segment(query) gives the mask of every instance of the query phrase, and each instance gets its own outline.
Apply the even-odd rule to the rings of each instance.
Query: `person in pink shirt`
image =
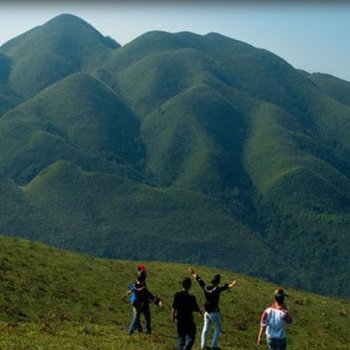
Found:
[[[263,336],[266,332],[266,338],[269,350],[287,350],[287,339],[285,329],[285,323],[292,323],[292,317],[284,304],[285,296],[287,296],[282,288],[276,288],[274,298],[274,303],[270,306],[266,308],[262,314],[260,323],[260,327],[257,344],[262,346],[263,340]]]

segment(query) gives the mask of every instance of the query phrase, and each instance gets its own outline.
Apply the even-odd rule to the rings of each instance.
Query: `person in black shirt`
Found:
[[[147,288],[146,283],[146,271],[142,270],[138,274],[136,282],[129,287],[130,289],[128,293],[134,293],[134,298],[132,299],[133,311],[133,318],[128,330],[129,335],[133,334],[135,331],[142,332],[142,329],[140,319],[141,314],[143,314],[146,323],[145,326],[145,333],[150,334],[151,332],[151,317],[149,303],[150,301],[162,308],[162,301],[158,297],[153,295]]]
[[[205,305],[204,324],[201,336],[201,349],[210,349],[207,345],[208,335],[210,328],[212,322],[214,325],[214,332],[212,340],[212,345],[211,349],[219,349],[218,344],[219,339],[221,332],[221,317],[219,305],[220,296],[221,292],[234,287],[238,281],[234,280],[229,284],[227,283],[222,286],[219,286],[221,278],[220,274],[216,274],[211,282],[211,285],[207,285],[204,281],[195,271],[191,266],[189,271],[192,275],[198,282],[201,288],[203,289],[205,298]]]
[[[192,283],[190,278],[185,278],[182,283],[182,291],[177,292],[174,296],[172,307],[172,320],[177,322],[178,344],[178,350],[191,350],[196,338],[196,326],[193,317],[193,312],[197,312],[202,313],[198,305],[195,297],[189,293]]]

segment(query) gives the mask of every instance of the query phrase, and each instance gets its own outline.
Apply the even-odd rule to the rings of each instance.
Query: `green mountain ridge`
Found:
[[[119,44],[112,45],[97,31],[91,26],[84,21],[74,16],[68,14],[59,16],[40,26],[35,28],[21,36],[14,39],[1,47],[0,51],[9,57],[14,61],[13,68],[9,77],[10,86],[18,93],[27,98],[34,95],[44,88],[72,73],[88,69],[100,64],[100,62],[107,59],[112,49],[118,48]]]
[[[149,335],[135,334],[131,337],[127,335],[127,327],[131,320],[131,306],[125,293],[129,283],[134,280],[138,261],[107,260],[56,249],[36,242],[14,238],[7,238],[0,236],[0,326],[2,330],[0,336],[0,345],[3,350],[28,348],[37,349],[44,348],[48,350],[59,349],[72,350],[82,348],[94,350],[99,349],[128,350],[150,349],[167,350],[176,348],[176,330],[169,318],[173,295],[179,289],[182,278],[188,275],[188,265],[142,260],[148,270],[148,288],[162,299],[164,306],[162,310],[151,306],[153,333]],[[288,288],[287,292],[291,295],[286,302],[295,322],[287,329],[290,349],[346,350],[350,339],[348,334],[350,305],[349,301],[327,297]],[[223,348],[235,350],[251,349],[256,342],[260,316],[265,307],[271,302],[275,285],[258,279],[237,274],[229,270],[220,270],[223,281],[231,281],[233,277],[238,280],[236,287],[221,296],[221,306],[224,332],[221,337],[220,344]],[[194,266],[205,280],[209,280],[218,270],[202,266]],[[201,307],[204,303],[202,291],[197,283],[193,283],[191,293],[195,295]],[[196,321],[198,335],[202,326],[202,319],[198,317]]]
[[[93,255],[137,259],[143,258],[142,250],[147,250],[150,259],[193,261],[207,261],[213,265],[228,266],[232,264],[253,273],[260,268],[253,264],[257,250],[260,252],[260,260],[269,266],[271,257],[264,241],[231,217],[210,198],[197,193],[178,189],[155,188],[113,175],[83,172],[72,164],[61,161],[52,165],[23,189],[36,209],[58,225],[51,238],[47,232],[39,239],[56,245],[81,251],[90,251]],[[230,234],[234,235],[236,243],[231,244]],[[241,264],[243,257],[249,266]],[[93,192],[89,191],[92,185],[97,189]],[[135,249],[130,250],[130,241],[134,245]],[[214,244],[217,249],[210,249]],[[218,249],[221,256],[216,256]],[[234,233],[229,232],[234,227]],[[187,237],[191,231],[191,238]]]
[[[17,194],[9,201],[3,200],[3,213],[13,212],[13,220],[9,221],[4,214],[0,220],[0,230],[8,234],[37,239],[53,245],[104,257],[192,262],[228,268],[292,286],[333,295],[349,296],[350,260],[348,256],[350,214],[350,110],[347,98],[349,83],[327,75],[298,71],[286,61],[270,52],[215,33],[201,35],[185,32],[171,34],[159,31],[145,33],[123,47],[105,37],[81,19],[71,15],[62,15],[10,41],[0,48],[0,171],[4,188],[11,188]],[[22,224],[16,225],[16,215]]]
[[[132,158],[137,152],[135,142],[138,135],[138,121],[111,90],[88,75],[78,72],[55,84],[29,101],[23,104],[19,108],[51,124],[54,132],[66,138],[77,147],[91,151],[119,154],[123,158]],[[84,133],[79,132],[83,129]]]
[[[307,77],[308,77],[323,91],[327,94],[331,96],[343,104],[350,105],[349,92],[350,94],[350,82],[341,79],[328,74],[316,73],[310,74],[306,73]]]
[[[116,96],[105,86],[91,77],[82,73],[70,76],[49,87],[32,99],[20,105],[15,109],[3,115],[0,121],[2,127],[0,133],[4,131],[1,138],[2,148],[7,152],[2,152],[3,166],[8,163],[12,171],[11,176],[21,183],[29,180],[53,162],[62,159],[76,161],[79,165],[89,169],[89,164],[94,164],[95,168],[103,168],[106,172],[128,173],[132,176],[133,171],[125,169],[124,157],[136,163],[138,153],[142,153],[142,148],[136,142],[138,135],[138,121]],[[10,147],[15,134],[22,144],[18,146],[19,152]],[[119,165],[115,165],[115,159],[119,160]],[[79,132],[83,127],[84,133]],[[32,164],[36,164],[34,170]],[[38,154],[43,154],[39,158]]]

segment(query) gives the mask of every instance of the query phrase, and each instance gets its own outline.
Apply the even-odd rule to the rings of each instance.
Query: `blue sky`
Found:
[[[350,81],[350,4],[345,1],[266,1],[214,1],[209,0],[195,1],[102,1],[34,1],[14,1],[0,1],[0,45],[35,26],[40,25],[57,15],[63,13],[71,13],[86,20],[104,35],[110,36],[123,45],[149,30],[161,30],[172,32],[189,31],[200,34],[215,32],[243,41],[260,48],[264,48],[278,55],[297,68],[312,72],[328,73]]]

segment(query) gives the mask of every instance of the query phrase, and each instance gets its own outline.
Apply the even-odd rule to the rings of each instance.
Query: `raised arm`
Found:
[[[193,278],[196,278],[197,275],[193,267],[190,266],[188,269],[190,274],[191,274]]]
[[[189,267],[188,269],[193,278],[197,280],[197,281],[201,287],[202,288],[203,288],[207,285],[206,284],[202,278],[197,274],[193,267]]]
[[[232,288],[236,286],[237,282],[235,279],[227,286],[230,288]]]
[[[231,283],[225,283],[223,286],[219,287],[220,292],[223,291],[230,289],[236,286],[237,282],[234,278]]]

